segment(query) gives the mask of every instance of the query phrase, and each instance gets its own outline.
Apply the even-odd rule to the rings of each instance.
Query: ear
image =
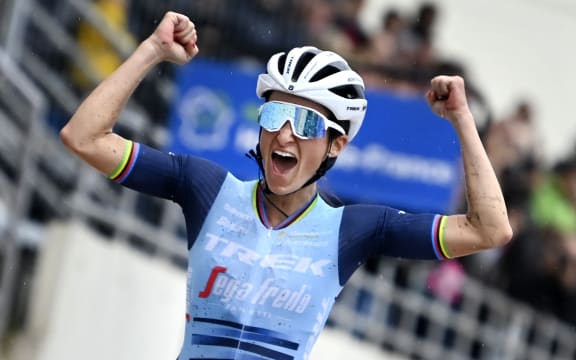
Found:
[[[346,135],[341,135],[332,141],[332,144],[329,151],[328,156],[333,158],[339,156],[339,155],[344,149],[348,143],[348,136]]]

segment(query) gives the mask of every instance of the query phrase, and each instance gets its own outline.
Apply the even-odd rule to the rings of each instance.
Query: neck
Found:
[[[282,195],[271,193],[265,193],[264,200],[268,221],[272,226],[276,226],[286,219],[287,217],[300,210],[305,206],[316,196],[317,192],[316,184],[312,184],[308,186],[290,194]]]

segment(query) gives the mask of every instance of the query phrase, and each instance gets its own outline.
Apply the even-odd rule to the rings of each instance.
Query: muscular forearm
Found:
[[[469,109],[465,91],[464,78],[457,76],[437,76],[432,79],[430,89],[426,94],[426,98],[433,112],[451,122],[459,137],[465,175],[466,196],[468,203],[467,213],[448,216],[441,224],[440,243],[445,256],[452,257],[467,255],[478,251],[503,245],[513,236],[509,223],[504,198],[494,171],[479,136],[472,114]]]
[[[496,176],[476,129],[472,115],[468,112],[453,121],[454,126],[460,141],[465,176],[466,194],[468,205],[468,210],[466,216],[467,221],[477,230],[484,241],[487,248],[501,245],[510,239],[511,233],[505,202]]]
[[[110,76],[103,81],[83,102],[61,132],[61,139],[68,148],[90,164],[104,173],[109,173],[121,159],[126,140],[113,133],[113,128],[127,101],[141,81],[152,68],[161,61],[161,57],[151,42],[144,41],[126,61]]]
[[[196,45],[197,35],[194,24],[184,15],[172,12],[167,12],[155,30],[117,70],[97,87],[81,105],[65,127],[61,130],[61,137],[64,144],[86,162],[105,174],[110,174],[122,160],[124,154],[129,148],[126,140],[113,133],[113,128],[124,106],[136,88],[149,71],[157,64],[162,61],[167,61],[178,64],[185,64],[194,58],[199,51]]]
[[[153,46],[147,42],[143,42],[129,58],[109,77],[104,80],[84,101],[77,110],[63,130],[63,135],[74,149],[89,146],[99,138],[110,134],[121,112],[129,98],[136,88],[152,67],[160,61]]]

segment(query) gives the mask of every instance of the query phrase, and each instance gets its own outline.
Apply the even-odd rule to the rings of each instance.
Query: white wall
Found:
[[[437,31],[438,46],[442,53],[464,61],[474,81],[485,93],[496,115],[504,115],[511,109],[517,99],[527,96],[535,104],[538,127],[541,132],[545,156],[549,161],[564,155],[576,144],[576,44],[576,0],[489,0],[483,1],[435,0],[441,11]],[[367,29],[375,29],[383,10],[393,6],[406,13],[413,12],[423,0],[366,0],[366,6],[361,17]]]
[[[23,347],[36,349],[36,356],[25,360],[73,360],[130,359],[149,360],[176,359],[181,342],[185,310],[185,272],[175,268],[162,261],[146,256],[115,242],[105,241],[86,228],[78,224],[56,224],[50,228],[41,256],[32,296],[31,327]],[[400,359],[360,342],[341,332],[328,329],[321,335],[311,359],[349,360],[356,358],[370,360]]]
[[[103,240],[82,226],[74,225],[56,225],[50,229],[40,260],[32,300],[32,336],[27,337],[37,339],[37,360],[69,360],[81,358],[86,360],[109,359],[176,359],[182,337],[181,332],[184,321],[185,274],[165,263],[135,252],[118,243]]]

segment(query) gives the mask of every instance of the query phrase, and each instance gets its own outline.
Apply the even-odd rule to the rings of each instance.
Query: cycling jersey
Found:
[[[267,226],[259,181],[241,181],[219,166],[207,160],[191,156],[160,152],[144,145],[130,143],[131,149],[114,175],[115,180],[135,190],[175,201],[182,207],[187,227],[188,245],[187,305],[185,337],[179,360],[204,359],[307,359],[316,340],[342,287],[356,269],[370,257],[376,255],[423,259],[440,259],[445,258],[440,231],[443,217],[435,214],[411,214],[385,206],[361,205],[331,206],[319,194],[301,210],[276,227]]]

